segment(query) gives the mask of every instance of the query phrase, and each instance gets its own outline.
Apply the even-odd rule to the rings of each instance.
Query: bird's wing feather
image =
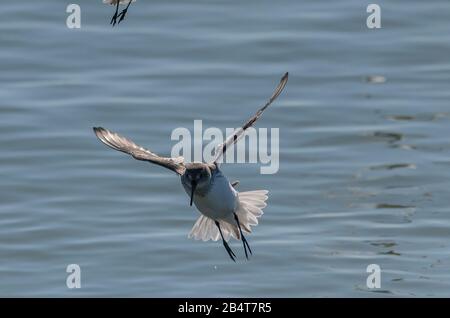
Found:
[[[220,158],[225,154],[226,150],[238,141],[244,135],[246,130],[254,124],[260,117],[264,111],[281,93],[286,85],[288,78],[288,73],[285,73],[272,95],[265,105],[258,110],[243,126],[236,130],[229,136],[227,138],[224,143],[218,145],[216,149],[216,154],[213,162],[217,163]]]
[[[137,160],[146,161],[162,166],[171,170],[179,174],[179,175],[183,175],[185,171],[184,161],[184,157],[171,158],[161,157],[147,149],[146,149],[123,137],[104,128],[100,127],[94,127],[93,129],[97,137],[105,144],[113,149],[123,152],[130,155]]]

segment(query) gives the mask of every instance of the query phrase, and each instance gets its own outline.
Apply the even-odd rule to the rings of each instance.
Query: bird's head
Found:
[[[209,186],[211,178],[211,170],[207,164],[195,162],[193,163],[189,163],[185,164],[186,169],[184,174],[181,178],[184,185],[188,187],[191,191],[190,201],[190,205],[192,206],[194,195],[196,190],[201,190],[208,186]]]

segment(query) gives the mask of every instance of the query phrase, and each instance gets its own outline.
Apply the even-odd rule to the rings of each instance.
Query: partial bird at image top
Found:
[[[114,26],[124,20],[125,17],[132,2],[133,3],[137,1],[135,0],[103,0],[103,3],[107,4],[114,5],[116,6],[114,15],[113,16],[110,22],[111,25]],[[121,5],[126,5],[125,9],[123,10],[119,13],[119,6]]]

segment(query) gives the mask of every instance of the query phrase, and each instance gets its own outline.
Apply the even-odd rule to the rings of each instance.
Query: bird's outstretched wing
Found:
[[[130,155],[137,160],[146,161],[162,166],[171,170],[179,174],[179,175],[183,175],[185,171],[184,161],[184,157],[171,158],[161,157],[153,153],[149,150],[139,146],[130,140],[127,139],[102,127],[94,127],[93,129],[97,137],[105,144],[113,149],[123,152]]]
[[[216,154],[213,162],[217,164],[219,159],[225,154],[226,150],[237,142],[244,135],[246,130],[254,124],[260,117],[264,111],[281,93],[286,85],[288,78],[288,72],[286,72],[280,81],[274,92],[266,104],[257,111],[254,116],[249,119],[243,126],[236,130],[229,136],[227,138],[224,143],[218,145],[216,149]]]

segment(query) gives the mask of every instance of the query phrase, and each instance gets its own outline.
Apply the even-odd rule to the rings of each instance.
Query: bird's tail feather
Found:
[[[209,240],[217,241],[217,240],[221,239],[219,230],[216,225],[214,220],[208,217],[201,215],[196,222],[188,236],[189,238],[193,238],[196,240],[208,241]],[[232,237],[240,239],[240,237],[237,226],[233,225],[222,220],[219,220],[220,227],[225,240],[228,241]]]
[[[251,233],[251,226],[256,226],[258,223],[258,218],[263,214],[262,210],[266,205],[268,190],[256,190],[255,191],[241,192],[238,194],[239,198],[239,202],[236,211],[241,227],[244,232]],[[216,241],[220,239],[220,234],[214,220],[201,214],[187,237],[205,241],[211,240]],[[238,240],[240,239],[240,234],[237,226],[235,223],[234,217],[230,217],[230,220],[218,220],[225,240],[227,241],[232,237]]]
[[[251,233],[251,226],[256,226],[258,223],[258,218],[263,215],[263,208],[267,205],[265,202],[268,197],[268,190],[253,190],[255,191],[239,192],[238,194],[239,200],[239,204],[236,213],[238,217],[241,227],[244,232]]]

